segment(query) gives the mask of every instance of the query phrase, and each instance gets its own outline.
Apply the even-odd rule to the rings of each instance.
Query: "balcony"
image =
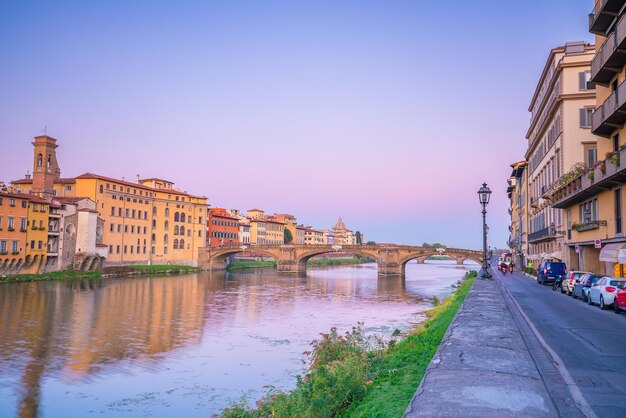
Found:
[[[619,72],[626,62],[626,14],[620,18],[620,19],[611,33],[606,39],[598,51],[591,64],[591,81],[603,85],[607,86],[613,77]]]
[[[537,242],[546,240],[553,239],[556,237],[556,232],[551,230],[550,226],[529,234],[528,237],[528,242]]]
[[[572,225],[572,229],[576,230],[578,233],[597,229],[601,226],[605,226],[607,225],[607,221],[595,220],[593,221],[589,221],[585,223],[579,224],[574,224]]]
[[[622,82],[614,92],[605,100],[603,104],[594,111],[592,117],[592,134],[609,138],[615,129],[621,128],[626,120],[626,82]]]
[[[552,208],[565,209],[573,205],[584,201],[598,194],[603,191],[611,189],[616,186],[623,185],[626,181],[626,148],[622,148],[611,158],[602,161],[587,173],[578,177],[565,186],[555,192]]]
[[[59,235],[60,233],[59,229],[58,228],[54,228],[50,227],[48,230],[48,235]]]
[[[599,35],[605,35],[611,24],[626,1],[626,0],[596,0],[593,12],[589,14],[589,32]]]

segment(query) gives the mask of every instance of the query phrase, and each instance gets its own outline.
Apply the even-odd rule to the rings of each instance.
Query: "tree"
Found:
[[[362,240],[360,231],[356,231],[356,244],[358,245],[362,244]]]
[[[291,232],[288,228],[285,228],[284,231],[284,243],[287,244],[292,242],[293,240],[293,236]]]
[[[422,245],[422,247],[426,248],[431,247],[429,246],[431,245],[426,242],[425,241]]]
[[[374,241],[367,241],[367,243],[365,244],[370,245],[376,245],[376,242]]]

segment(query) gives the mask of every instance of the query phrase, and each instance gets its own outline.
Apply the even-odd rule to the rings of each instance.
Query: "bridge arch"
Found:
[[[314,257],[319,255],[336,253],[337,252],[355,254],[359,254],[373,259],[378,265],[379,261],[379,256],[378,252],[369,250],[368,251],[365,247],[356,249],[352,248],[343,248],[339,250],[328,248],[326,245],[325,248],[320,248],[304,251],[297,256],[296,260],[298,267],[298,272],[305,272],[306,270],[308,260]]]
[[[468,260],[474,261],[481,265],[482,259],[475,254],[471,253],[452,251],[443,251],[445,252],[420,250],[406,255],[400,259],[401,269],[402,275],[404,275],[406,270],[406,264],[410,261],[416,259],[418,263],[422,263],[432,256],[447,256],[451,260],[456,261],[457,265],[461,265]]]
[[[233,255],[248,252],[258,253],[273,259],[278,263],[279,259],[278,253],[262,249],[263,248],[251,247],[246,248],[238,247],[225,248],[223,247],[213,247],[207,252],[209,253],[208,260],[208,269],[223,269],[227,267],[226,260]]]

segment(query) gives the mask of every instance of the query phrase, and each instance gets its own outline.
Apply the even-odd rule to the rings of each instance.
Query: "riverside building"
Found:
[[[508,244],[514,259],[514,263],[518,266],[526,266],[526,256],[528,252],[527,230],[528,226],[527,207],[526,197],[528,196],[527,164],[524,160],[510,165],[513,170],[511,176],[507,181],[508,185],[507,192],[510,201],[509,214],[511,219],[509,228],[510,234]]]
[[[93,211],[97,216],[84,221],[96,229],[90,233],[98,242],[98,247],[106,249],[106,265],[141,264],[166,264],[170,263],[196,265],[198,257],[198,249],[206,245],[206,222],[208,214],[208,205],[206,197],[196,196],[174,188],[173,182],[157,178],[137,179],[133,182],[90,173],[86,173],[74,178],[62,178],[56,155],[56,139],[45,135],[35,138],[33,176],[11,182],[24,193],[50,198],[86,198],[96,203],[93,209],[84,206],[76,209],[81,212]]]
[[[594,46],[579,42],[571,42],[551,50],[538,82],[529,107],[531,115],[530,125],[526,135],[528,146],[525,156],[528,184],[528,206],[527,210],[528,222],[527,236],[528,248],[527,258],[536,267],[543,261],[564,260],[566,241],[569,237],[573,213],[564,214],[560,206],[553,206],[554,193],[560,184],[557,180],[566,176],[582,161],[587,166],[593,166],[597,160],[596,137],[591,133],[592,113],[596,104],[594,84],[590,82],[591,78],[591,64],[595,51]]]
[[[567,257],[568,267],[574,270],[587,270],[602,274],[609,274],[623,277],[626,260],[626,240],[623,223],[624,187],[626,180],[626,133],[624,126],[626,119],[626,57],[623,53],[626,43],[626,0],[605,0],[596,2],[589,19],[589,31],[596,35],[596,49],[591,65],[591,80],[596,86],[596,108],[591,117],[591,132],[597,136],[597,153],[599,161],[588,171],[574,176],[557,191],[553,206],[567,212],[568,226]]]

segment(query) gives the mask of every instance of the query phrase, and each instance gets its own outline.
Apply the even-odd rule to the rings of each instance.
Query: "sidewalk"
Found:
[[[558,417],[557,411],[509,309],[495,280],[485,280],[477,279],[456,317],[451,324],[428,368],[422,382],[407,409],[404,417]]]

